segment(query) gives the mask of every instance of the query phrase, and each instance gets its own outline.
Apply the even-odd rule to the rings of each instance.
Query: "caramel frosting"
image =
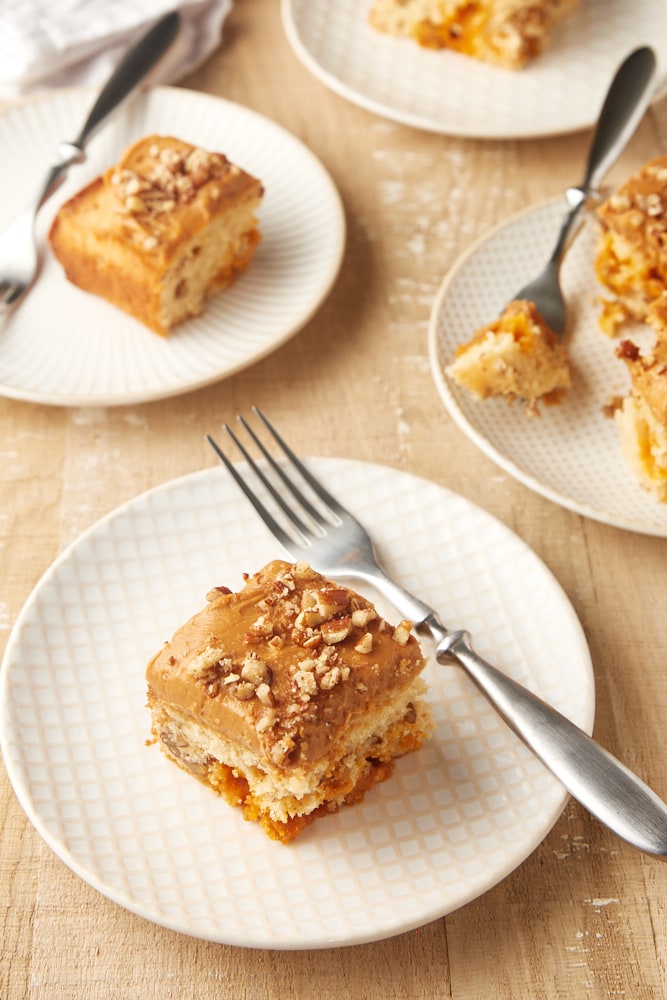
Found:
[[[209,593],[206,607],[189,620],[148,664],[146,673],[150,697],[178,708],[198,722],[259,755],[269,770],[307,769],[334,751],[354,722],[408,688],[426,664],[408,621],[390,626],[364,597],[323,577],[306,564],[275,561],[246,579],[245,585],[237,594],[222,586]]]
[[[248,196],[260,197],[263,192],[260,182],[220,153],[207,151],[177,138],[151,135],[141,139],[127,149],[117,164],[112,167],[99,179],[97,222],[107,229],[111,226],[125,246],[134,246],[154,259],[156,269],[164,269],[179,251],[184,242],[203,230],[224,207]]]

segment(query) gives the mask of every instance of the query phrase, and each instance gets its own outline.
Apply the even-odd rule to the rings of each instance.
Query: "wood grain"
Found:
[[[483,142],[427,134],[377,118],[328,91],[299,64],[284,41],[276,0],[236,0],[218,52],[183,85],[243,103],[282,124],[305,142],[329,169],[342,195],[348,224],[347,250],[340,277],[320,311],[302,331],[273,355],[222,383],[170,401],[108,409],[60,409],[0,399],[0,542],[2,546],[0,637],[3,645],[25,599],[55,556],[99,517],[151,486],[213,463],[202,437],[256,402],[263,406],[301,453],[359,458],[414,472],[452,489],[488,510],[524,538],[559,579],[582,622],[593,656],[597,693],[596,736],[667,797],[667,634],[664,627],[666,540],[634,535],[587,520],[528,491],[491,463],[463,435],[444,412],[429,372],[426,344],[430,304],[446,270],[472,241],[516,210],[551,196],[578,180],[590,137],[587,133],[523,142]],[[417,931],[378,944],[309,952],[262,952],[209,944],[154,926],[116,906],[83,883],[42,843],[22,811],[3,771],[0,780],[0,996],[5,1000],[172,998],[243,1000],[320,997],[324,1000],[563,1000],[567,998],[656,1000],[667,995],[667,867],[623,845],[572,802],[535,853],[507,878],[471,904]],[[614,173],[620,178],[650,156],[667,150],[667,102],[653,108]]]

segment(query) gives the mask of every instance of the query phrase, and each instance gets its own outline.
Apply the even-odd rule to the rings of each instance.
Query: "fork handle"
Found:
[[[667,860],[667,805],[634,773],[568,719],[528,690],[488,663],[474,651],[469,633],[465,630],[448,632],[437,622],[425,622],[437,638],[436,657],[439,662],[451,657],[464,669],[510,727],[581,804],[617,835],[640,850]]]
[[[149,74],[172,44],[181,27],[181,15],[175,10],[158,21],[129,49],[100,92],[79,134],[72,142],[62,142],[58,150],[60,161],[49,170],[36,199],[35,211],[61,186],[70,167],[85,160],[85,147],[92,137],[109,117]]]
[[[153,69],[172,44],[181,27],[181,15],[176,11],[172,11],[154,24],[126,53],[101,91],[81,131],[71,145],[83,149],[92,136],[97,131],[110,115],[135,89]]]

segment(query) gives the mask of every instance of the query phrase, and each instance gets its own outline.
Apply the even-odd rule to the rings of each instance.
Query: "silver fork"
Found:
[[[581,804],[622,839],[645,852],[667,859],[667,805],[635,774],[560,713],[480,657],[472,647],[470,634],[464,629],[448,630],[441,622],[435,610],[394,582],[379,564],[369,532],[322,485],[295,454],[256,406],[252,409],[284,457],[278,462],[246,419],[239,415],[239,421],[265,460],[260,466],[228,424],[223,426],[254,474],[292,526],[287,531],[262,501],[239,466],[235,465],[209,434],[206,438],[275,538],[295,561],[305,560],[326,576],[358,579],[374,586],[395,608],[419,630],[429,634],[435,642],[435,658],[440,663],[452,658],[461,666],[512,729]],[[311,501],[300,484],[306,483],[323,509]]]
[[[85,146],[111,114],[131,93],[155,66],[175,40],[181,25],[181,15],[174,10],[158,21],[130,48],[101,91],[79,135],[71,142],[61,142],[58,151],[60,161],[50,168],[37,194],[27,206],[0,235],[0,312],[16,306],[31,286],[37,273],[39,258],[34,229],[36,215],[44,203],[62,184],[70,167],[85,160]]]
[[[548,326],[558,335],[565,333],[567,322],[567,308],[561,288],[559,276],[561,262],[577,231],[581,210],[589,200],[597,195],[599,185],[636,130],[654,91],[657,63],[653,49],[642,47],[631,53],[620,66],[613,79],[602,107],[589,153],[585,174],[581,185],[569,188],[565,195],[569,208],[565,216],[550,258],[542,272],[514,295],[514,300],[527,300],[533,302]]]

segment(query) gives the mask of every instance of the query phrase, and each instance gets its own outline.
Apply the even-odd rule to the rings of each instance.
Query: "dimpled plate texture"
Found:
[[[250,365],[276,349],[308,321],[330,289],[338,273],[344,247],[345,227],[341,202],[332,180],[317,159],[291,134],[252,111],[219,98],[179,89],[158,88],[141,95],[120,111],[90,144],[87,162],[72,169],[65,183],[40,211],[37,229],[42,252],[42,269],[34,288],[9,319],[1,320],[0,395],[58,405],[120,405],[176,395],[219,380]],[[130,143],[149,134],[171,135],[221,153],[262,180],[266,191],[258,214],[263,239],[246,273],[229,288],[209,300],[203,315],[178,326],[165,340],[108,303],[71,285],[46,246],[47,231],[59,206],[117,160]],[[47,95],[0,116],[0,189],[11,194],[0,206],[0,229],[33,197],[62,141],[77,134],[94,101],[95,91],[79,88]]]
[[[398,761],[393,778],[369,792],[363,803],[319,820],[289,847],[274,842],[220,798],[169,762],[156,746],[145,746],[151,724],[145,704],[144,664],[179,625],[204,604],[204,595],[214,585],[241,586],[243,571],[253,572],[282,552],[224,470],[216,467],[175,481],[138,498],[96,525],[57,560],[37,587],[17,621],[3,662],[0,737],[9,774],[22,806],[46,842],[83,879],[126,908],[160,924],[210,940],[254,947],[301,949],[342,945],[380,939],[426,923],[478,896],[518,866],[547,833],[567,802],[563,788],[511,733],[457,667],[430,662],[425,671],[438,729],[422,750]],[[594,710],[594,685],[588,649],[579,622],[559,585],[534,553],[502,524],[457,495],[408,474],[346,460],[311,459],[311,470],[372,528],[387,568],[403,583],[438,607],[448,623],[470,627],[479,653],[542,695],[590,733]]]
[[[333,91],[372,112],[419,128],[454,135],[493,138],[527,137],[561,133],[589,127],[596,119],[616,67],[635,46],[652,44],[659,61],[660,78],[667,72],[667,4],[661,0],[581,0],[577,9],[557,26],[549,49],[527,68],[513,73],[452,52],[426,50],[408,38],[395,38],[378,32],[367,23],[372,0],[282,0],[283,22],[291,46],[309,70]]]
[[[559,406],[541,406],[539,418],[527,418],[522,403],[495,399],[478,402],[444,374],[444,368],[452,359],[457,345],[469,339],[473,331],[498,315],[513,293],[529,280],[551,253],[565,208],[561,198],[520,213],[481,239],[455,265],[444,280],[433,307],[429,334],[431,367],[442,401],[459,426],[491,459],[530,488],[561,505],[596,520],[631,530],[658,536],[667,536],[667,506],[656,502],[639,486],[622,456],[615,421],[604,412],[613,399],[628,394],[630,384],[625,364],[614,356],[619,339],[605,336],[598,327],[599,296],[604,293],[593,272],[597,230],[595,220],[589,218],[566,256],[561,273],[563,288],[570,310],[567,340],[574,369],[574,384]],[[655,338],[646,328],[633,323],[623,333],[647,349]]]

